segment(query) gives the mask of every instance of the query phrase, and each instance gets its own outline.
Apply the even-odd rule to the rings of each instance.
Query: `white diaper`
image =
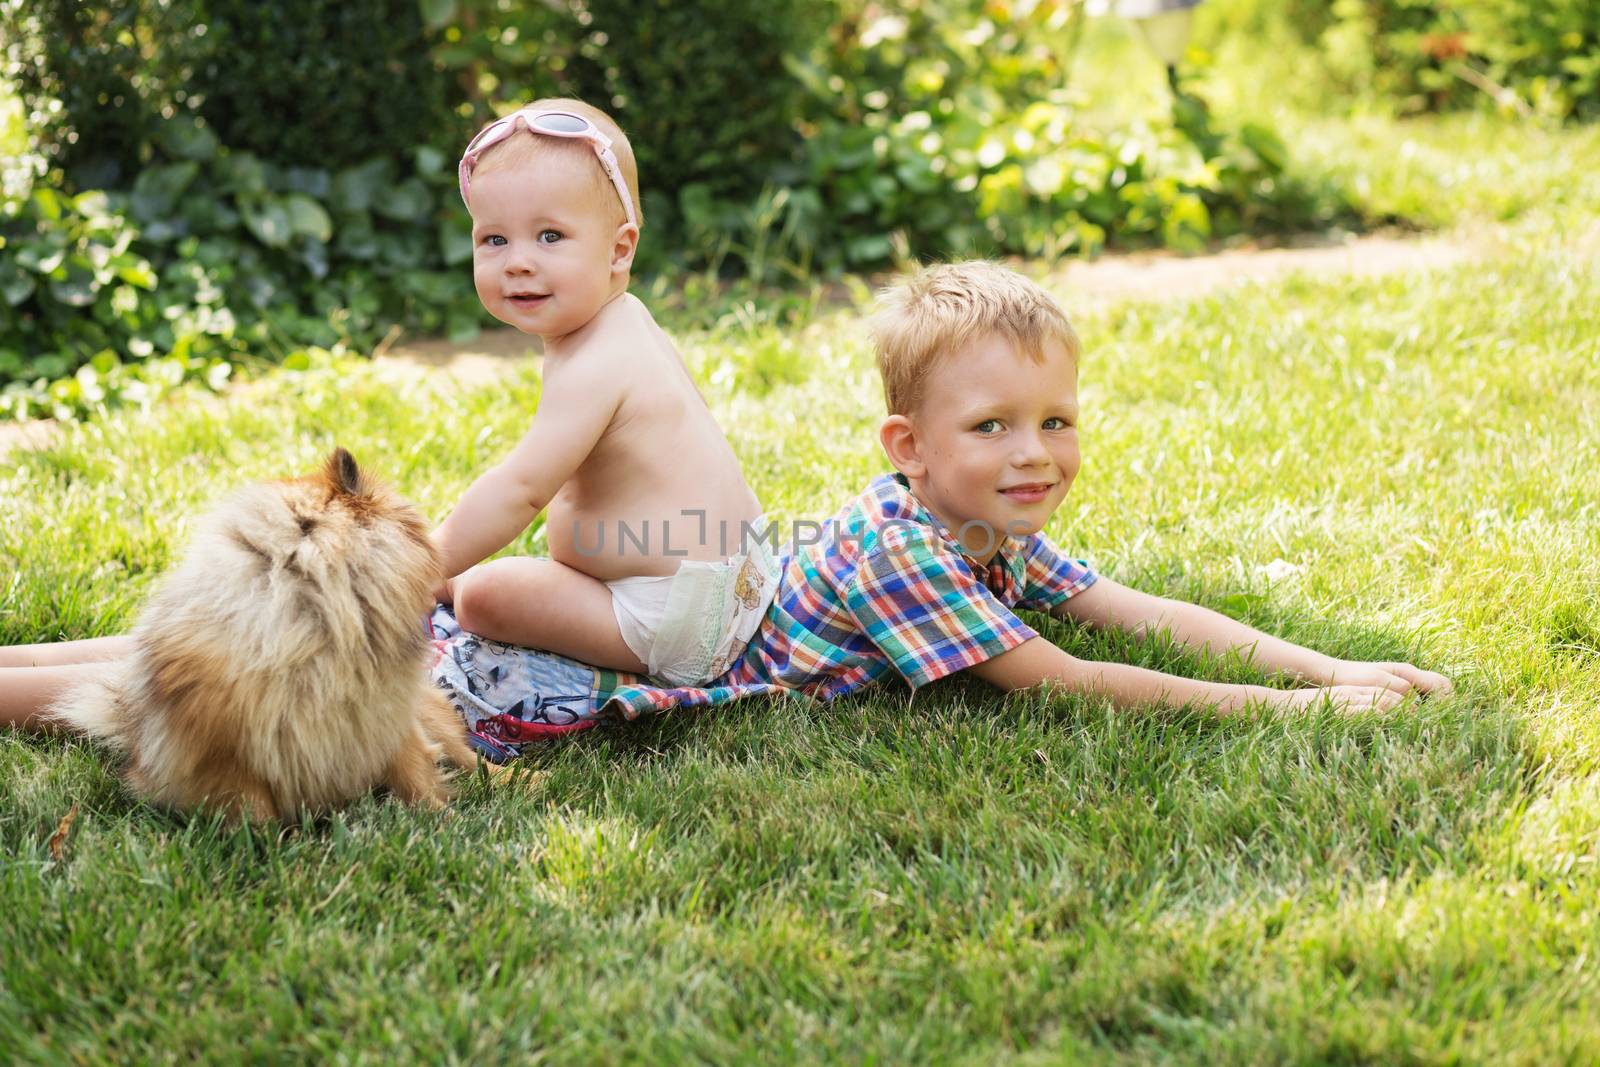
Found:
[[[745,551],[722,561],[684,561],[672,576],[623,578],[607,582],[621,635],[630,650],[646,665],[650,676],[675,686],[699,686],[723,674],[742,653],[760,624],[777,588],[778,570],[770,544],[762,537],[768,524],[761,518],[751,525],[756,532],[742,547]]]

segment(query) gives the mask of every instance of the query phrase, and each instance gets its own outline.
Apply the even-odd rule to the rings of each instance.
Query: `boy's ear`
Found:
[[[630,270],[637,251],[639,235],[638,227],[632,223],[624,223],[618,227],[614,237],[611,258],[611,269],[615,272]]]
[[[907,478],[921,478],[926,474],[926,467],[914,425],[906,415],[895,414],[887,417],[880,427],[879,436],[881,445],[892,466]]]

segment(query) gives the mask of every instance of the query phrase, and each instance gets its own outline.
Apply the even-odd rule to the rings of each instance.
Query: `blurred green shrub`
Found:
[[[1265,126],[1220,124],[1195,97],[1177,96],[1166,119],[1101,130],[1088,123],[1069,82],[1078,0],[804,0],[685,3],[662,0],[554,0],[525,6],[497,0],[368,0],[134,0],[105,12],[68,0],[0,0],[0,23],[41,153],[53,169],[45,181],[0,196],[0,378],[11,407],[95,405],[140,382],[128,364],[151,360],[158,377],[212,375],[213,361],[287,358],[307,347],[372,346],[394,328],[465,336],[486,320],[471,289],[469,223],[455,190],[455,154],[476,123],[540,95],[578,95],[608,108],[629,131],[639,158],[648,227],[638,263],[642,273],[696,271],[763,284],[804,282],[814,270],[873,269],[915,256],[1009,253],[1048,257],[1096,250],[1110,242],[1194,249],[1215,236],[1323,225],[1351,217],[1338,191],[1293,179],[1285,146]],[[98,123],[108,126],[101,156],[91,153]]]
[[[98,359],[137,360],[158,357],[237,360],[246,354],[278,360],[308,346],[372,346],[398,323],[425,332],[471,335],[482,320],[466,266],[471,256],[468,219],[457,195],[452,161],[433,147],[414,147],[402,164],[384,156],[342,169],[287,167],[223,147],[193,119],[164,126],[156,154],[129,189],[67,195],[45,186],[0,203],[0,384],[6,384],[12,410],[48,395],[38,380],[62,377]]]
[[[1376,98],[1405,113],[1488,105],[1584,120],[1600,116],[1600,0],[1297,0],[1283,5],[1271,0],[1211,0],[1222,13],[1212,18],[1220,33],[1278,36],[1285,31],[1307,49],[1307,59],[1333,92],[1344,98]]]
[[[1590,120],[1600,117],[1600,0],[1466,0],[1459,5],[1470,49],[1484,57],[1489,78],[1518,92],[1539,111]]]
[[[629,131],[641,170],[655,189],[674,190],[696,183],[716,199],[747,201],[757,193],[775,165],[790,157],[795,149],[799,98],[783,68],[786,57],[803,49],[827,26],[830,5],[814,0],[723,0],[711,5],[668,0],[578,0],[566,6],[577,24],[576,47],[558,81],[564,94],[599,103]]]
[[[195,62],[187,90],[201,100],[198,110],[223,144],[281,164],[338,168],[381,156],[402,157],[418,144],[453,144],[465,136],[465,125],[453,106],[458,102],[429,52],[435,38],[426,28],[415,0],[203,0],[205,50]]]
[[[638,260],[644,269],[707,267],[768,282],[792,281],[812,269],[878,268],[899,256],[999,252],[1044,255],[1096,250],[1109,240],[1188,248],[1247,228],[1300,229],[1349,216],[1338,196],[1283,176],[1287,150],[1263,127],[1221,131],[1208,119],[1200,141],[1194,121],[1122,130],[1094,130],[1078,119],[1077,99],[1068,90],[1071,44],[1083,6],[1075,0],[909,0],[889,6],[866,0],[805,0],[716,6],[649,0],[575,0],[539,5],[504,5],[492,0],[441,0],[438,16],[452,21],[437,56],[503,111],[541,95],[575,95],[607,106],[627,131],[638,155],[648,227]]]
[[[196,4],[166,0],[124,0],[114,5],[93,5],[71,0],[0,0],[0,78],[21,98],[35,147],[65,174],[70,187],[82,189],[110,188],[131,180],[148,157],[147,149],[169,113],[196,105],[184,89],[191,72],[191,44],[202,36]]]
[[[0,39],[4,44],[1,74],[26,103],[36,139],[72,188],[116,188],[131,182],[149,158],[166,120],[188,113],[202,117],[221,143],[287,164],[340,167],[377,156],[402,154],[420,143],[454,144],[466,131],[452,82],[429,53],[434,41],[414,0],[128,0],[112,5],[90,5],[78,0],[0,0]]]
[[[106,12],[66,0],[20,4],[0,0],[7,61],[28,112],[29,132],[52,173],[42,182],[8,181],[0,209],[0,410],[71,412],[179,375],[211,375],[214,362],[285,358],[308,347],[373,346],[395,327],[467,336],[483,319],[471,287],[469,226],[455,186],[454,157],[426,142],[461,140],[464,120],[446,105],[455,93],[447,73],[435,68],[413,0],[311,0],[263,5],[217,0],[184,4],[139,0]],[[154,360],[149,381],[117,367]],[[185,26],[197,28],[171,39],[160,34]]]
[[[1234,129],[1218,124],[1198,99],[1179,95],[1167,123],[1100,129],[1090,124],[1070,83],[1071,49],[1081,5],[1031,0],[1003,3],[962,0],[909,0],[890,9],[858,0],[842,0],[831,38],[791,67],[809,91],[803,184],[819,196],[804,208],[821,219],[829,246],[817,258],[856,267],[874,265],[895,254],[1004,253],[1044,256],[1096,251],[1109,241],[1195,249],[1209,239],[1250,230],[1300,229],[1351,218],[1348,208],[1335,189],[1298,181],[1287,172],[1288,150],[1270,130],[1256,124]]]

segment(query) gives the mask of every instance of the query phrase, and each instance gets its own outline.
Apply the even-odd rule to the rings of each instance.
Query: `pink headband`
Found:
[[[632,200],[615,154],[611,150],[611,140],[588,118],[566,111],[528,107],[491,122],[470,142],[461,159],[458,169],[460,189],[463,200],[469,204],[470,175],[485,150],[512,135],[520,124],[533,134],[582,140],[590,144],[623,204],[628,223],[637,227],[638,223]]]

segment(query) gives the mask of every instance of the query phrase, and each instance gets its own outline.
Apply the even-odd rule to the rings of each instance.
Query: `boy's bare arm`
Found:
[[[452,578],[507,545],[530,524],[589,455],[609,425],[621,401],[624,380],[608,360],[594,359],[587,365],[563,366],[559,374],[548,372],[539,405],[528,431],[500,463],[476,479],[433,536],[441,554],[445,578]]]
[[[1324,685],[1380,686],[1398,691],[1448,692],[1451,684],[1444,676],[1402,663],[1362,663],[1337,659],[1260,631],[1226,616],[1195,604],[1159,597],[1123,586],[1102,576],[1088,589],[1061,604],[1053,614],[1100,628],[1119,628],[1140,637],[1168,630],[1177,641],[1191,648],[1219,655],[1235,649],[1258,667]]]
[[[1209,682],[1181,677],[1124,664],[1078,660],[1043,638],[1036,637],[969,670],[978,677],[1006,691],[1055,684],[1072,691],[1105,696],[1121,709],[1153,704],[1213,706],[1222,713],[1235,712],[1254,702],[1282,710],[1311,706],[1326,699],[1336,707],[1387,710],[1402,701],[1402,694],[1383,687],[1349,686],[1279,690],[1261,686]]]

